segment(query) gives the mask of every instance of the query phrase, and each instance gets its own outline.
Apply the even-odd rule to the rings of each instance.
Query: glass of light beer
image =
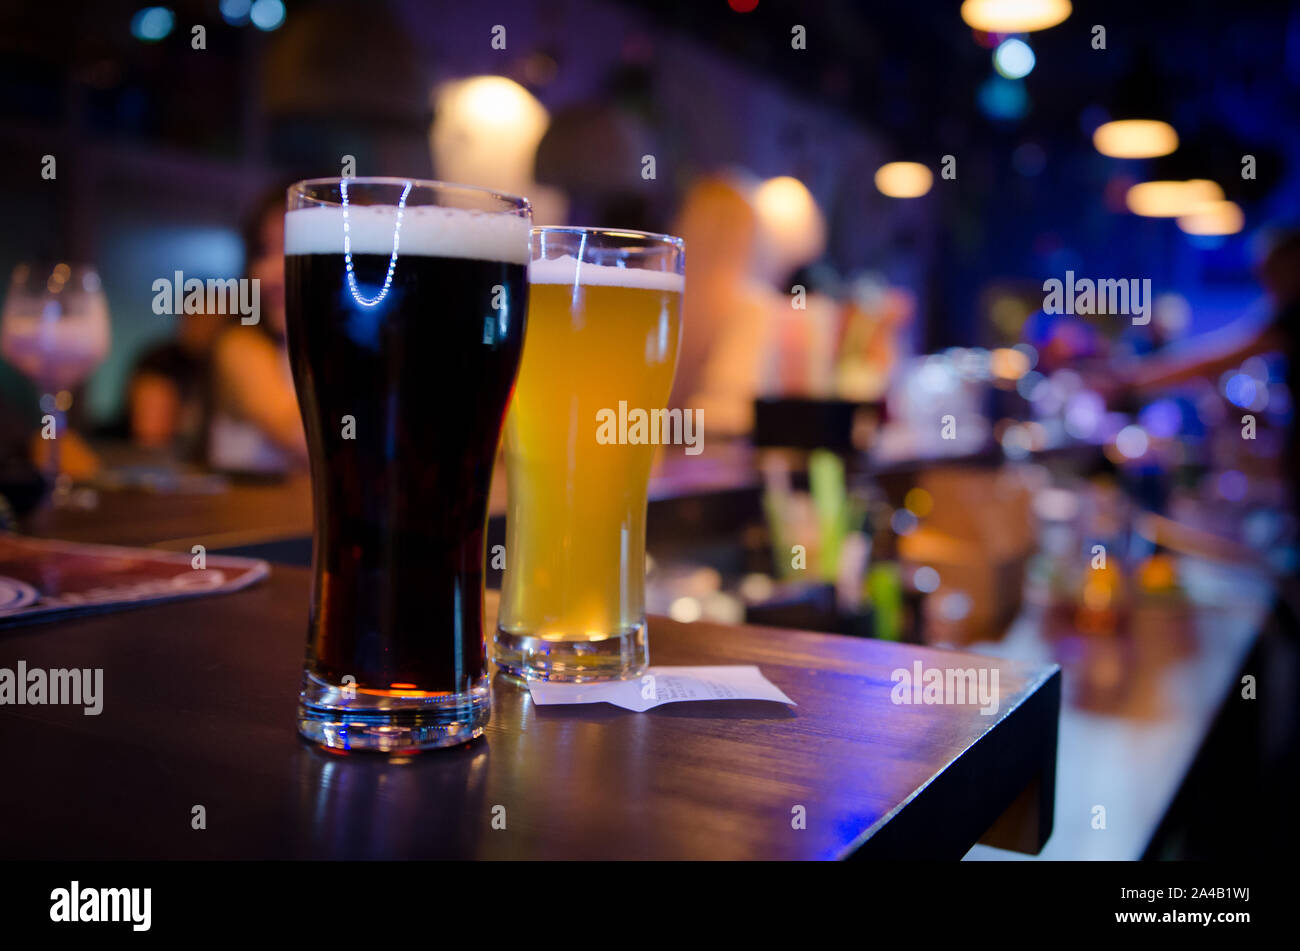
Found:
[[[298,713],[299,733],[324,747],[398,753],[462,743],[480,735],[489,718],[489,675],[483,624],[484,542],[491,474],[523,349],[531,213],[527,200],[479,189],[418,180],[353,178],[304,181],[290,187],[285,225],[287,346],[309,448],[314,510],[313,588]]]
[[[678,357],[684,277],[684,243],[678,238],[641,232],[549,227],[533,229],[528,330],[518,384],[507,418],[505,439],[508,491],[507,536],[502,594],[494,646],[494,658],[505,671],[524,678],[575,682],[633,677],[648,666],[648,650],[644,600],[647,490],[657,444],[624,424],[638,412],[657,415],[660,442],[670,441],[667,404]]]

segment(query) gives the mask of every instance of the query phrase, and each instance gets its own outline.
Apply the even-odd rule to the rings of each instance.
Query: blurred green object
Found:
[[[866,578],[866,589],[873,608],[874,632],[876,638],[896,641],[902,638],[903,612],[903,596],[901,567],[897,561],[873,561]]]
[[[814,509],[818,522],[820,558],[819,567],[821,580],[832,583],[837,580],[841,550],[848,531],[849,504],[846,488],[844,463],[838,455],[825,449],[811,451],[809,458],[809,480]]]
[[[790,562],[790,548],[785,529],[787,514],[784,494],[768,486],[763,495],[762,504],[768,526],[774,566],[778,577],[788,579],[793,575],[793,569]]]
[[[808,458],[808,474],[812,507],[816,522],[818,562],[813,573],[819,582],[836,584],[839,580],[845,543],[850,533],[860,528],[865,509],[863,501],[848,492],[845,462],[839,454],[824,448],[810,451]],[[782,467],[765,473],[766,488],[763,497],[763,507],[778,576],[791,581],[799,572],[791,563],[792,544],[801,543],[810,548],[805,539],[793,539],[791,535],[796,510],[793,506],[788,471]]]

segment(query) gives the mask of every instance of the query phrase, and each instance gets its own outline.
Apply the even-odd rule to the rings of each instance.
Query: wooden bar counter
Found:
[[[2,857],[55,859],[145,858],[830,859],[853,857],[959,858],[979,839],[1036,851],[1051,832],[1061,676],[1056,667],[828,635],[650,619],[652,661],[657,664],[757,664],[798,706],[739,701],[670,704],[641,715],[605,705],[537,707],[525,689],[498,676],[487,736],[471,744],[399,760],[321,752],[296,737],[294,714],[305,636],[309,573],[275,565],[268,580],[239,593],[15,628],[0,636],[0,667],[103,668],[103,711],[87,717],[80,706],[6,706],[0,714],[0,760],[9,765],[0,795]],[[1001,680],[997,712],[983,715],[977,705],[902,705],[891,702],[892,670],[926,667],[997,667]],[[204,807],[206,829],[191,828],[196,805]]]

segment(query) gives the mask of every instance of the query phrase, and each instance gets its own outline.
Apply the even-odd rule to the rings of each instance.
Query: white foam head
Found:
[[[607,286],[675,292],[681,293],[684,288],[684,274],[579,262],[576,258],[567,255],[562,257],[532,260],[529,267],[529,279],[531,284],[551,284],[572,285],[576,283],[588,286]]]
[[[396,207],[380,205],[352,205],[347,208],[347,234],[352,253],[390,256],[397,238],[399,255],[435,256],[527,264],[529,259],[530,221],[513,213],[475,211],[441,206],[408,206],[403,210],[399,232]],[[287,211],[285,219],[285,255],[320,254],[343,254],[345,250],[344,208],[337,206],[317,206]]]

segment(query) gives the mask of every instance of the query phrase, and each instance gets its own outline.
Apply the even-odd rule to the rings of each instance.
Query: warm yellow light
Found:
[[[824,217],[813,196],[802,182],[790,176],[780,176],[763,181],[752,194],[759,225],[764,254],[782,269],[800,266],[816,259],[825,248],[825,224]]]
[[[1169,154],[1177,149],[1179,142],[1176,131],[1167,123],[1157,120],[1134,119],[1108,122],[1098,127],[1093,134],[1093,144],[1099,152],[1110,157],[1132,159],[1156,157]]]
[[[549,113],[530,92],[519,84],[503,76],[485,75],[447,82],[437,89],[435,101],[435,120],[429,133],[436,174],[443,180],[481,186],[518,194],[532,194],[532,176],[537,147],[549,124]]]
[[[1234,202],[1223,200],[1205,202],[1195,207],[1189,214],[1177,218],[1178,227],[1186,233],[1196,235],[1225,235],[1239,233],[1244,226],[1244,215],[1241,208]]]
[[[1139,183],[1131,187],[1126,194],[1126,205],[1133,214],[1149,217],[1176,217],[1187,215],[1204,203],[1222,200],[1224,196],[1221,188],[1213,181],[1197,179],[1185,181],[1156,181]]]
[[[1046,29],[1063,22],[1072,13],[1072,6],[1069,0],[965,0],[960,11],[962,19],[973,29],[991,33],[1013,33],[1028,32]]]
[[[929,168],[921,164],[913,162],[892,162],[882,166],[876,171],[874,179],[876,186],[881,193],[889,197],[900,198],[913,198],[925,195],[932,187],[933,176]]]
[[[465,81],[458,91],[460,99],[458,104],[474,122],[506,127],[532,119],[535,111],[533,96],[522,86],[506,77],[496,76],[479,76]]]
[[[1027,373],[1030,368],[1028,356],[1024,352],[1011,348],[999,348],[992,351],[990,355],[990,369],[994,376],[1006,380],[1018,380]]]
[[[930,514],[933,508],[933,498],[930,493],[918,486],[909,489],[904,498],[904,507],[920,518],[924,518]]]
[[[798,230],[807,226],[817,213],[816,203],[808,189],[798,179],[788,176],[780,176],[763,181],[756,190],[754,199],[759,215],[767,222],[782,230]]]

